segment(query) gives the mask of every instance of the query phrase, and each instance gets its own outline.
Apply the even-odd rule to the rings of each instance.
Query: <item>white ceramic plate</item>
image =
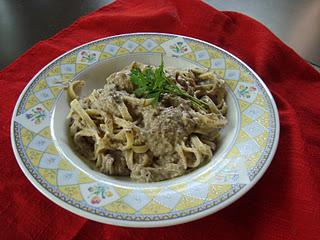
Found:
[[[250,189],[262,176],[271,162],[277,146],[279,134],[279,121],[277,109],[271,94],[261,79],[244,63],[236,57],[221,48],[199,40],[187,37],[160,33],[138,33],[115,36],[97,40],[78,47],[64,54],[47,65],[29,82],[18,100],[12,117],[11,132],[12,144],[17,161],[27,177],[39,190],[52,201],[76,214],[97,221],[117,225],[139,227],[151,227],[173,225],[194,220],[215,212],[232,203]],[[223,130],[218,149],[209,163],[187,175],[158,183],[135,183],[125,178],[117,178],[104,175],[93,170],[71,149],[67,131],[66,116],[69,110],[63,84],[71,80],[82,79],[87,82],[82,92],[83,97],[95,88],[102,87],[108,74],[119,70],[134,60],[150,64],[159,64],[160,54],[164,54],[165,65],[181,68],[196,66],[214,69],[226,81],[228,94],[227,100],[229,108],[227,116],[229,121],[227,127]]]

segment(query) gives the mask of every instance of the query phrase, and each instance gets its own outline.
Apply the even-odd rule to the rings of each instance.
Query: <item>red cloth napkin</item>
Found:
[[[268,240],[279,239],[320,239],[320,145],[319,128],[320,106],[319,102],[320,88],[320,75],[291,49],[284,44],[267,29],[256,21],[239,13],[218,11],[199,1],[151,0],[147,1],[135,0],[133,1],[117,1],[81,18],[69,27],[47,40],[38,43],[0,73],[1,138],[0,197],[0,239],[7,239],[160,239],[264,239]],[[281,134],[278,149],[273,161],[265,175],[254,188],[243,197],[230,206],[210,216],[193,222],[167,228],[147,229],[138,229],[119,227],[97,223],[75,215],[54,204],[35,189],[19,169],[10,146],[10,120],[15,103],[22,90],[31,78],[46,64],[66,51],[86,42],[100,38],[117,34],[142,31],[176,33],[201,39],[215,44],[231,52],[244,61],[259,74],[270,89],[278,105],[281,125]]]

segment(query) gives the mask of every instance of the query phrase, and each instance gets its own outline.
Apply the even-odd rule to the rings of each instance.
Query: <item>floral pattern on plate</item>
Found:
[[[86,64],[91,64],[97,62],[101,53],[101,52],[90,50],[83,50],[79,52],[77,56],[77,63]]]
[[[49,123],[49,115],[50,115],[48,111],[42,104],[38,104],[30,109],[24,113],[16,117],[15,120],[16,121],[28,129],[29,129],[34,132],[39,132],[46,127]]]
[[[276,108],[270,95],[257,76],[239,60],[228,53],[216,47],[197,40],[185,37],[165,34],[155,34],[145,33],[111,37],[98,40],[80,47],[55,60],[52,64],[42,70],[39,75],[35,76],[22,95],[15,110],[13,119],[12,132],[15,154],[20,165],[24,171],[30,173],[29,179],[46,195],[55,202],[58,197],[62,205],[83,216],[102,222],[121,225],[140,226],[149,226],[149,222],[156,225],[168,224],[167,220],[172,219],[170,224],[188,221],[190,216],[195,216],[205,210],[215,211],[216,207],[220,208],[230,197],[234,196],[264,171],[262,166],[271,161],[269,156],[277,142],[277,117]],[[230,149],[226,150],[224,162],[219,165],[219,159],[215,159],[214,171],[207,173],[202,173],[195,178],[185,178],[185,183],[169,186],[161,184],[153,187],[152,192],[143,189],[120,184],[116,185],[92,178],[89,174],[78,169],[70,163],[66,166],[50,135],[50,126],[51,113],[47,110],[55,108],[47,107],[49,103],[54,104],[62,90],[64,84],[92,64],[115,57],[136,54],[158,54],[163,52],[168,55],[187,60],[200,65],[205,61],[223,77],[230,88],[230,95],[238,102],[241,121],[240,131]],[[49,129],[49,133],[45,132],[45,128]]]
[[[191,49],[182,37],[178,37],[161,44],[162,48],[163,47],[167,54],[174,56],[181,56],[184,54],[190,53],[192,51]]]
[[[237,96],[242,100],[252,103],[255,99],[257,95],[258,91],[257,87],[252,84],[240,82],[237,86],[235,90]]]
[[[86,202],[93,206],[100,207],[117,200],[118,198],[119,200],[119,196],[118,194],[113,187],[104,184],[98,183],[89,183],[87,184],[81,184],[80,186],[80,190]]]

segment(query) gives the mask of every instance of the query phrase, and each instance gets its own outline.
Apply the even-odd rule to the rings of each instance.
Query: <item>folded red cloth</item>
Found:
[[[320,75],[291,49],[284,44],[267,29],[256,21],[239,13],[231,12],[220,12],[200,1],[168,0],[151,0],[147,1],[136,0],[132,1],[117,1],[81,18],[69,27],[47,40],[38,43],[0,73],[1,135],[0,201],[1,205],[0,220],[0,239],[158,239],[296,239],[320,239],[320,154],[319,120],[320,114],[319,96],[320,92]],[[265,175],[253,189],[235,203],[217,213],[197,221],[167,228],[149,229],[136,229],[106,225],[87,220],[63,209],[53,203],[36,190],[19,169],[10,146],[10,119],[17,98],[30,79],[46,64],[66,51],[86,42],[100,38],[117,34],[142,31],[174,33],[198,38],[215,44],[233,53],[245,62],[258,73],[270,89],[279,108],[281,127],[281,133],[278,149],[273,161]]]

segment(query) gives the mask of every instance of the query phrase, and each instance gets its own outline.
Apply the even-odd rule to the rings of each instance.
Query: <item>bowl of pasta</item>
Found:
[[[203,217],[225,207],[240,197],[258,181],[269,165],[276,149],[279,135],[279,122],[277,109],[271,94],[261,79],[245,63],[226,51],[206,42],[182,36],[156,33],[137,33],[104,38],[81,46],[66,53],[49,64],[32,79],[18,100],[12,120],[12,143],[18,163],[28,178],[42,193],[61,206],[77,214],[100,222],[118,225],[138,227],[152,227],[178,224]]]

